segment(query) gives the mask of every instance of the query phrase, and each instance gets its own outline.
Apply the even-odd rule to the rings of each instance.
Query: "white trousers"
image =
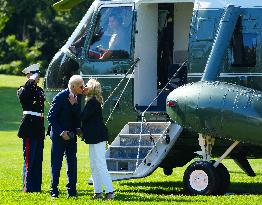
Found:
[[[89,144],[89,154],[91,171],[93,180],[94,192],[97,193],[102,193],[103,189],[102,188],[103,184],[106,193],[114,191],[110,174],[109,173],[107,167],[105,155],[106,151],[106,141],[105,141],[95,144]]]

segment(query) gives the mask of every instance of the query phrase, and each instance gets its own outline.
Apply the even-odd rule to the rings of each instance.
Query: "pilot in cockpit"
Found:
[[[111,14],[108,19],[108,26],[111,31],[111,35],[110,39],[108,43],[108,48],[103,50],[103,52],[104,52],[100,58],[100,59],[104,59],[111,58],[113,54],[113,51],[118,50],[126,50],[127,46],[125,45],[127,41],[126,37],[127,35],[125,32],[124,28],[122,26],[122,21],[121,17],[120,17],[115,14]]]

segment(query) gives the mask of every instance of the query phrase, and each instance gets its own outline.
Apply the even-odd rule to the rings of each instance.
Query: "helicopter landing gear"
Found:
[[[193,194],[196,195],[210,195],[216,192],[217,188],[219,184],[219,178],[218,174],[215,169],[210,162],[204,161],[197,161],[188,166],[190,167],[188,167],[185,172],[183,180],[185,189],[187,193]]]
[[[230,175],[226,167],[221,163],[215,168],[219,176],[220,182],[217,188],[216,193],[216,194],[221,195],[222,195],[228,190],[230,183]]]
[[[184,185],[186,192],[191,194],[198,195],[220,195],[224,194],[227,190],[230,184],[230,175],[227,169],[223,164],[219,164],[216,168],[213,165],[213,160],[212,162],[202,161],[198,161],[193,163],[186,169],[184,176]]]
[[[230,184],[230,175],[227,169],[221,162],[234,148],[240,142],[235,141],[217,161],[211,160],[211,151],[214,144],[215,139],[209,136],[202,136],[200,133],[199,138],[199,144],[202,150],[196,153],[202,156],[202,160],[197,161],[188,166],[184,174],[183,182],[184,182],[185,191],[190,194],[199,195],[215,195],[224,194],[227,190]]]

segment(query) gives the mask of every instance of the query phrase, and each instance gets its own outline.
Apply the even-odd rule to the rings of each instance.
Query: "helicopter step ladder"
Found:
[[[148,122],[144,123],[138,122],[130,122],[125,125],[121,131],[112,143],[108,148],[106,152],[106,156],[107,166],[110,174],[113,181],[126,179],[139,178],[145,177],[152,173],[155,170],[165,157],[173,146],[175,142],[179,136],[182,130],[181,126],[175,123],[167,122]]]

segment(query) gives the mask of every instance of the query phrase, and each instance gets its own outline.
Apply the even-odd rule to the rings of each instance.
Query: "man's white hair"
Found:
[[[71,78],[69,80],[68,84],[68,88],[72,88],[72,86],[77,84],[81,82],[83,82],[83,78],[79,75],[75,75],[71,76]]]

